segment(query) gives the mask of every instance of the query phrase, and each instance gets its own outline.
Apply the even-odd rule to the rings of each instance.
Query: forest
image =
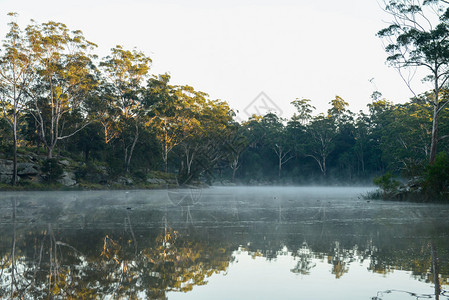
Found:
[[[391,0],[385,11],[396,17],[390,26],[379,31],[378,36],[387,41],[388,62],[397,69],[415,67],[425,69],[434,88],[423,92],[400,104],[395,104],[383,97],[381,91],[373,91],[366,111],[352,112],[347,102],[339,96],[329,100],[328,110],[323,113],[317,112],[311,99],[293,98],[290,105],[296,110],[291,118],[285,119],[273,113],[254,115],[242,122],[237,122],[235,111],[223,100],[211,99],[207,93],[186,85],[173,85],[168,74],[151,74],[151,57],[136,49],[127,49],[119,45],[113,48],[106,57],[100,58],[95,54],[96,44],[86,39],[81,31],[71,29],[59,22],[31,23],[22,29],[16,21],[18,14],[10,13],[9,31],[3,38],[0,53],[0,156],[3,166],[11,162],[12,170],[0,169],[0,180],[4,185],[32,186],[37,183],[52,184],[62,176],[64,167],[60,162],[70,160],[70,167],[78,182],[108,186],[118,178],[127,178],[136,183],[155,177],[171,177],[180,185],[202,182],[210,184],[329,184],[352,185],[377,183],[386,194],[400,191],[424,193],[427,199],[447,199],[449,176],[448,144],[446,138],[449,134],[449,113],[446,105],[449,95],[447,87],[449,60],[449,13],[436,1],[425,1],[420,7],[405,6]],[[409,19],[410,15],[420,16],[431,5],[438,6],[438,25],[430,28],[421,27],[418,19]],[[20,166],[34,161],[40,176],[20,176]]]

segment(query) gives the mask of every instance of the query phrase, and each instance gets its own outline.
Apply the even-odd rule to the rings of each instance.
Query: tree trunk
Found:
[[[438,133],[438,123],[439,111],[438,113],[439,108],[439,104],[437,103],[438,102],[434,103],[434,109],[432,127],[431,147],[430,152],[430,156],[429,163],[432,164],[435,162],[436,155],[437,153]],[[435,95],[436,101],[438,101],[437,95],[436,97]]]
[[[235,183],[235,179],[236,171],[238,170],[239,166],[239,155],[236,156],[238,157],[235,157],[233,161],[230,165],[230,166],[232,170],[232,182]]]
[[[129,168],[130,164],[134,149],[138,139],[139,135],[139,129],[137,123],[136,125],[136,133],[128,156],[127,154],[127,150],[125,150],[125,157],[127,156],[127,158],[125,160],[125,172],[128,173],[129,173]]]
[[[322,168],[323,174],[326,178],[327,173],[326,175],[327,172],[326,167],[326,157],[321,158],[323,159],[322,164]]]
[[[282,156],[279,156],[279,160],[278,171],[278,180],[279,182],[281,178],[282,164]]]
[[[168,147],[166,143],[164,143],[164,145],[162,147],[162,155],[164,166],[164,170],[167,174],[168,170]]]
[[[53,157],[53,147],[51,147],[47,146],[47,158],[50,159]]]
[[[439,89],[440,91],[438,80],[438,68],[439,67],[435,66],[434,79],[434,98],[433,102],[434,110],[433,115],[432,130],[431,145],[429,163],[432,164],[435,162],[436,154],[437,154],[438,134],[438,120],[440,107],[439,98]]]
[[[12,185],[16,185],[17,183],[17,121],[16,116],[14,116],[13,125],[13,166]]]

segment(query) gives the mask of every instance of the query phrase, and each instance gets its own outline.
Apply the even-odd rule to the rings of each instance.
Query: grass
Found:
[[[375,189],[377,190],[367,192],[361,195],[363,199],[370,200],[385,200],[384,196],[384,192],[381,190],[379,189]]]

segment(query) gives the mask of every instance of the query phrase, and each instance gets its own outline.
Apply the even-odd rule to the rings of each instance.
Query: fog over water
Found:
[[[205,189],[198,188],[165,190],[0,193],[0,295],[35,298],[89,297],[103,299],[136,297],[142,299],[413,299],[449,299],[448,285],[449,271],[449,205],[378,201],[365,199],[361,196],[374,188],[370,187],[214,187]]]

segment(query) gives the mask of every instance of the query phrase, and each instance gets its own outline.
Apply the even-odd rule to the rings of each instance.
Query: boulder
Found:
[[[146,181],[151,184],[167,184],[167,183],[164,179],[154,178],[148,178]]]
[[[38,174],[34,176],[30,176],[28,177],[31,182],[36,183],[43,183],[45,182],[45,178],[40,174]]]
[[[18,170],[18,175],[21,176],[30,176],[39,174],[38,167],[36,164],[30,163],[19,163],[17,168]]]
[[[116,183],[122,185],[132,185],[134,183],[132,179],[125,177],[121,176],[117,178]]]
[[[26,176],[35,175],[39,174],[39,171],[32,167],[27,167],[29,168],[26,168],[22,170],[18,171],[18,175],[21,176]]]
[[[60,160],[59,163],[60,164],[64,166],[69,166],[70,164],[71,163],[67,160]]]
[[[71,172],[63,172],[63,174],[61,178],[57,180],[57,182],[62,184],[65,186],[73,186],[77,184],[76,180],[73,178],[75,178],[75,174]]]
[[[11,160],[1,159],[0,160],[0,174],[7,175],[12,175],[13,171],[13,163]]]
[[[176,185],[178,185],[178,183],[177,179],[168,179],[167,178],[166,183]]]
[[[11,183],[12,179],[12,175],[6,174],[0,174],[0,183],[7,183],[7,184]]]

